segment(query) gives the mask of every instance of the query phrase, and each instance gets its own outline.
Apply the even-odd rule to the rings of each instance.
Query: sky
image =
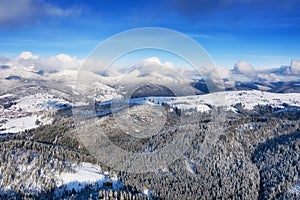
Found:
[[[217,65],[231,68],[240,60],[246,61],[258,69],[276,67],[290,64],[291,60],[300,60],[300,1],[296,0],[153,0],[149,1],[143,0],[131,0],[125,1],[109,0],[62,0],[0,0],[0,55],[7,57],[17,56],[24,51],[29,51],[39,56],[48,57],[63,53],[83,59],[101,42],[115,34],[134,28],[147,27],[159,27],[171,29],[187,35],[195,40],[206,50]]]

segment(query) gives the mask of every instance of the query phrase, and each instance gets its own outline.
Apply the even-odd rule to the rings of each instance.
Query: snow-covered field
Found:
[[[0,96],[0,100],[6,98],[15,98],[17,99],[9,102],[14,103],[8,108],[0,107],[0,134],[7,133],[13,133],[23,131],[27,129],[30,129],[38,127],[38,125],[51,123],[52,121],[51,117],[47,116],[48,113],[52,111],[60,108],[67,107],[71,106],[71,103],[67,101],[50,94],[44,93],[39,93],[27,96],[19,98],[14,96],[13,94],[8,94]]]
[[[26,116],[18,118],[9,119],[6,123],[1,126],[1,130],[0,133],[8,133],[6,132],[14,133],[22,131],[26,129],[32,129],[37,127],[38,126],[35,122],[38,120],[38,116],[36,115],[32,115],[30,116]]]
[[[61,195],[59,194],[65,191],[71,191],[80,192],[87,188],[91,189],[95,189],[104,188],[102,187],[106,185],[104,184],[109,182],[114,190],[121,189],[123,186],[116,175],[112,175],[107,172],[103,171],[102,170],[100,166],[91,164],[89,163],[84,163],[84,162],[77,165],[78,164],[73,164],[72,169],[74,170],[73,174],[72,172],[66,173],[62,173],[57,175],[57,188],[55,192],[57,197]]]
[[[128,100],[124,100],[125,103],[144,104],[157,104],[168,103],[171,107],[176,107],[183,110],[192,110],[198,112],[209,112],[212,106],[220,107],[219,106],[225,107],[227,111],[238,112],[233,106],[239,103],[246,109],[250,110],[259,105],[270,105],[276,107],[283,108],[283,104],[287,104],[291,106],[300,107],[300,94],[298,93],[278,94],[253,90],[251,91],[227,91],[195,96],[175,97],[151,97]],[[46,93],[38,93],[36,94],[27,96],[17,99],[14,105],[6,109],[0,106],[0,134],[11,132],[12,133],[34,128],[38,126],[37,121],[40,121],[39,125],[51,123],[52,119],[44,114],[60,108],[72,106],[70,102]],[[0,95],[0,100],[4,98],[10,98],[15,96],[12,94],[6,94],[1,96]],[[103,105],[112,102],[102,102]]]
[[[18,103],[14,106],[18,109],[27,110],[25,111],[32,112],[43,111],[56,108],[60,108],[64,107],[71,106],[70,102],[67,101],[56,97],[50,94],[42,93],[38,93],[38,94],[27,96],[23,98],[21,98],[16,101]]]
[[[291,106],[300,107],[300,93],[294,93],[282,94],[265,92],[254,90],[251,91],[232,91],[220,92],[202,95],[195,96],[179,97],[152,97],[148,99],[157,103],[168,103],[169,105],[178,107],[178,108],[186,110],[191,109],[195,109],[201,112],[206,112],[210,110],[210,107],[207,105],[220,106],[227,107],[228,110],[236,111],[237,110],[231,106],[241,103],[244,108],[249,110],[253,109],[256,105],[270,105],[276,107],[283,107],[284,103]]]

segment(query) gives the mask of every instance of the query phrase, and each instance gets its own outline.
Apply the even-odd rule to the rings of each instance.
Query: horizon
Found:
[[[181,68],[187,68],[192,66],[179,56],[167,51],[165,52],[161,50],[154,50],[163,52],[162,54],[154,54],[153,52],[148,54],[143,52],[145,50],[141,50],[138,53],[134,52],[129,52],[121,56],[115,61],[111,64],[116,64],[116,66],[112,65],[114,67],[118,66],[127,67],[132,67],[138,64],[144,60],[149,59],[154,57],[158,58],[161,62],[169,62],[176,67]],[[49,54],[43,55],[45,54],[40,54],[29,51],[22,51],[14,55],[6,55],[0,54],[0,65],[5,65],[8,63],[14,63],[11,61],[22,58],[26,53],[31,55],[27,59],[47,59],[56,58],[62,56],[68,59],[73,59],[74,61],[78,61],[80,65],[85,62],[89,58],[89,54],[85,57],[80,57],[68,54],[63,52],[56,54]],[[279,64],[275,64],[268,66],[262,66],[253,65],[252,63],[242,59],[234,61],[231,65],[220,65],[212,58],[215,64],[214,67],[221,67],[226,68],[230,70],[234,69],[235,65],[240,62],[246,62],[252,66],[255,70],[259,71],[291,66],[293,62],[300,62],[300,56],[299,59],[291,59],[285,63]],[[64,59],[60,61],[65,62]]]

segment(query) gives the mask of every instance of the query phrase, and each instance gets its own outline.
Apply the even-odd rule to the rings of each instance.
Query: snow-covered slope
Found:
[[[167,87],[174,93],[181,96],[186,95],[190,95],[195,94],[197,90],[190,84],[194,81],[188,77],[187,77],[176,68],[170,64],[164,63],[166,64],[161,63],[156,57],[151,59],[127,69],[120,70],[120,73],[114,76],[101,76],[101,83],[112,86],[118,90],[118,92],[122,93],[124,92],[128,94],[134,90],[138,89],[139,86],[146,84],[155,84]]]
[[[153,101],[160,104],[167,103],[172,106],[176,106],[178,108],[186,110],[191,109],[196,109],[196,111],[205,112],[209,111],[211,105],[218,107],[220,106],[225,107],[229,110],[236,111],[232,106],[240,103],[244,108],[249,110],[253,109],[256,105],[270,105],[276,107],[283,107],[283,104],[287,104],[291,106],[300,107],[300,94],[296,93],[282,94],[265,92],[254,90],[250,91],[232,91],[220,92],[203,95],[196,96],[178,97],[150,97],[146,99]]]
[[[183,110],[192,110],[198,112],[208,112],[211,110],[211,106],[220,107],[220,106],[225,107],[227,111],[238,112],[233,106],[240,103],[244,109],[252,110],[256,105],[270,105],[274,107],[279,107],[283,108],[285,104],[296,107],[300,107],[300,94],[296,93],[282,94],[265,92],[254,90],[251,91],[230,91],[213,93],[204,95],[179,97],[152,97],[129,100],[136,104],[147,104],[151,103],[160,104],[166,103],[174,108],[176,107]],[[0,95],[0,102],[6,99],[13,104],[5,108],[0,103],[0,133],[17,132],[37,127],[38,125],[43,124],[51,123],[51,118],[47,113],[60,108],[64,108],[72,106],[70,102],[54,95],[46,93],[38,93],[18,98],[13,94],[8,94]],[[96,101],[106,102],[105,101],[119,98],[117,93],[115,93],[110,87],[106,87],[100,91],[105,93],[99,96],[93,96]]]
[[[0,96],[0,102],[4,103],[0,106],[0,133],[13,133],[22,131],[38,127],[39,125],[51,123],[52,121],[51,115],[51,111],[54,111],[60,108],[68,107],[72,106],[70,102],[63,99],[55,96],[51,94],[41,92],[39,93],[22,97],[21,98],[13,94],[8,94]]]
[[[25,162],[20,158],[15,158],[18,163],[14,163],[14,167],[16,170],[16,176],[15,180],[10,181],[4,186],[0,187],[0,195],[5,193],[12,194],[13,192],[12,188],[18,187],[18,183],[22,189],[34,194],[37,194],[45,189],[45,183],[50,182],[54,184],[51,186],[55,188],[54,193],[55,199],[63,198],[66,194],[74,192],[79,193],[85,190],[93,190],[108,189],[119,190],[123,188],[123,184],[119,180],[118,176],[102,170],[101,166],[92,164],[91,163],[81,162],[77,164],[73,163],[65,162],[61,173],[57,168],[48,166],[54,166],[60,162],[54,159],[49,162],[47,166],[39,166],[39,160],[32,153],[31,155],[32,162]],[[8,166],[0,166],[0,182],[2,178],[1,172],[5,171],[7,174],[6,167]],[[4,177],[9,175],[5,174],[4,173]],[[27,154],[23,152],[23,156]],[[19,156],[21,155],[15,155],[16,157]],[[38,173],[41,176],[37,176]]]
[[[57,175],[56,181],[57,183],[57,188],[55,192],[55,196],[58,197],[62,196],[63,192],[67,191],[72,192],[73,190],[77,193],[82,191],[88,187],[91,189],[99,189],[104,187],[107,182],[111,183],[112,189],[117,190],[122,188],[123,186],[116,175],[111,175],[107,172],[102,171],[101,166],[83,162],[79,164],[73,164],[72,168],[74,172],[65,172]]]

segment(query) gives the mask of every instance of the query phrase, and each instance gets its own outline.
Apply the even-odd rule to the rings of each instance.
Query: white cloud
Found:
[[[163,63],[162,63],[158,57],[152,57],[148,58],[142,61],[141,64],[144,65],[158,65],[160,66],[174,69],[174,65],[171,62],[167,61]]]
[[[221,88],[225,87],[223,86],[230,87],[234,86],[234,81],[233,79],[229,68],[223,67],[212,66],[212,67],[201,68],[200,70],[201,75],[207,80],[205,81],[210,81],[214,84],[220,88]]]
[[[294,60],[293,60],[290,65],[291,66],[283,66],[276,68],[261,70],[257,70],[257,71],[248,63],[244,61],[240,61],[234,66],[234,70],[240,73],[249,78],[248,82],[249,81],[259,81],[257,80],[264,82],[277,82],[281,81],[285,82],[292,81],[296,79],[297,79],[300,74],[300,61]]]
[[[25,68],[25,69],[30,70],[35,70],[41,67],[41,63],[40,58],[38,55],[34,55],[30,52],[29,51],[25,51],[20,54],[20,55],[16,57],[11,59],[11,61],[12,65]]]
[[[161,75],[167,77],[169,77],[175,80],[180,82],[183,78],[180,73],[178,69],[174,67],[174,66],[171,62],[167,61],[163,63],[159,58],[155,57],[151,57],[146,59],[145,59],[132,68],[132,70],[134,70],[138,71],[140,76],[154,76]]]
[[[47,58],[42,58],[38,55],[35,55],[28,51],[24,51],[26,52],[23,52],[18,56],[10,60],[10,64],[16,67],[22,67],[26,69],[27,70],[33,71],[44,70],[55,70],[60,71],[65,70],[72,69],[76,70],[80,68],[82,61],[77,59],[76,57],[72,57],[66,54],[61,54]]]
[[[231,73],[229,69],[225,67],[215,67],[214,71],[213,72],[217,73],[219,77],[219,78],[224,79],[231,79],[232,77],[231,78]]]
[[[25,51],[23,52],[16,58],[20,60],[21,59],[25,60],[34,59],[39,59],[39,56],[38,55],[34,55],[30,52],[29,51]]]
[[[45,69],[46,69],[59,70],[57,71],[72,69],[77,70],[80,68],[82,61],[77,59],[76,57],[72,57],[66,54],[58,54],[60,55],[50,57],[48,58],[41,59],[41,66]]]
[[[29,71],[36,71],[43,70],[47,71],[52,70],[58,71],[69,70],[78,70],[83,66],[84,70],[90,71],[108,77],[120,77],[124,75],[129,75],[133,78],[130,80],[134,82],[136,77],[141,80],[149,78],[152,80],[158,80],[176,83],[187,83],[199,73],[194,71],[190,71],[186,69],[175,67],[170,61],[162,62],[158,57],[151,57],[143,60],[131,67],[109,66],[106,70],[102,61],[90,59],[85,60],[81,60],[66,54],[62,53],[55,56],[47,57],[45,58],[28,51],[24,51],[19,55],[10,59],[2,56],[0,56],[0,65],[7,65],[16,68],[21,67]],[[265,70],[256,71],[250,64],[244,61],[240,61],[234,66],[234,70],[248,77],[250,82],[251,81],[274,82],[295,80],[300,74],[300,61],[293,60],[289,66]],[[214,66],[199,69],[200,76],[219,87],[232,87],[235,85],[236,73],[232,74],[230,69],[225,67],[218,67]]]
[[[234,67],[234,70],[248,77],[249,77],[253,78],[257,76],[257,72],[255,70],[252,65],[251,65],[245,61],[240,61],[236,63]]]
[[[162,65],[162,64],[159,58],[155,57],[151,57],[146,59],[145,58],[144,63],[150,63]]]
[[[261,73],[257,75],[259,76],[258,77],[263,80],[269,82],[278,82],[282,80],[280,77],[273,73]]]
[[[6,64],[11,65],[17,67],[22,67],[28,70],[34,71],[43,70],[55,70],[59,71],[66,70],[79,70],[82,66],[85,70],[100,74],[104,72],[106,76],[114,76],[121,75],[128,72],[121,68],[114,66],[109,66],[106,70],[102,61],[98,60],[91,59],[81,60],[66,54],[62,53],[55,56],[47,57],[41,57],[32,53],[28,51],[24,51],[17,56],[10,59],[4,57],[0,57],[1,64]],[[132,67],[131,70],[137,70],[144,75],[153,73],[169,75],[173,75],[177,73],[172,63],[167,61],[163,63],[157,57],[153,57],[144,60],[135,66]]]
[[[300,61],[298,60],[293,60],[291,63],[291,73],[294,75],[300,75]]]
[[[80,14],[81,10],[79,9],[72,8],[68,9],[63,9],[53,5],[49,4],[48,4],[44,6],[44,11],[45,15],[52,16],[62,17],[78,14]]]

